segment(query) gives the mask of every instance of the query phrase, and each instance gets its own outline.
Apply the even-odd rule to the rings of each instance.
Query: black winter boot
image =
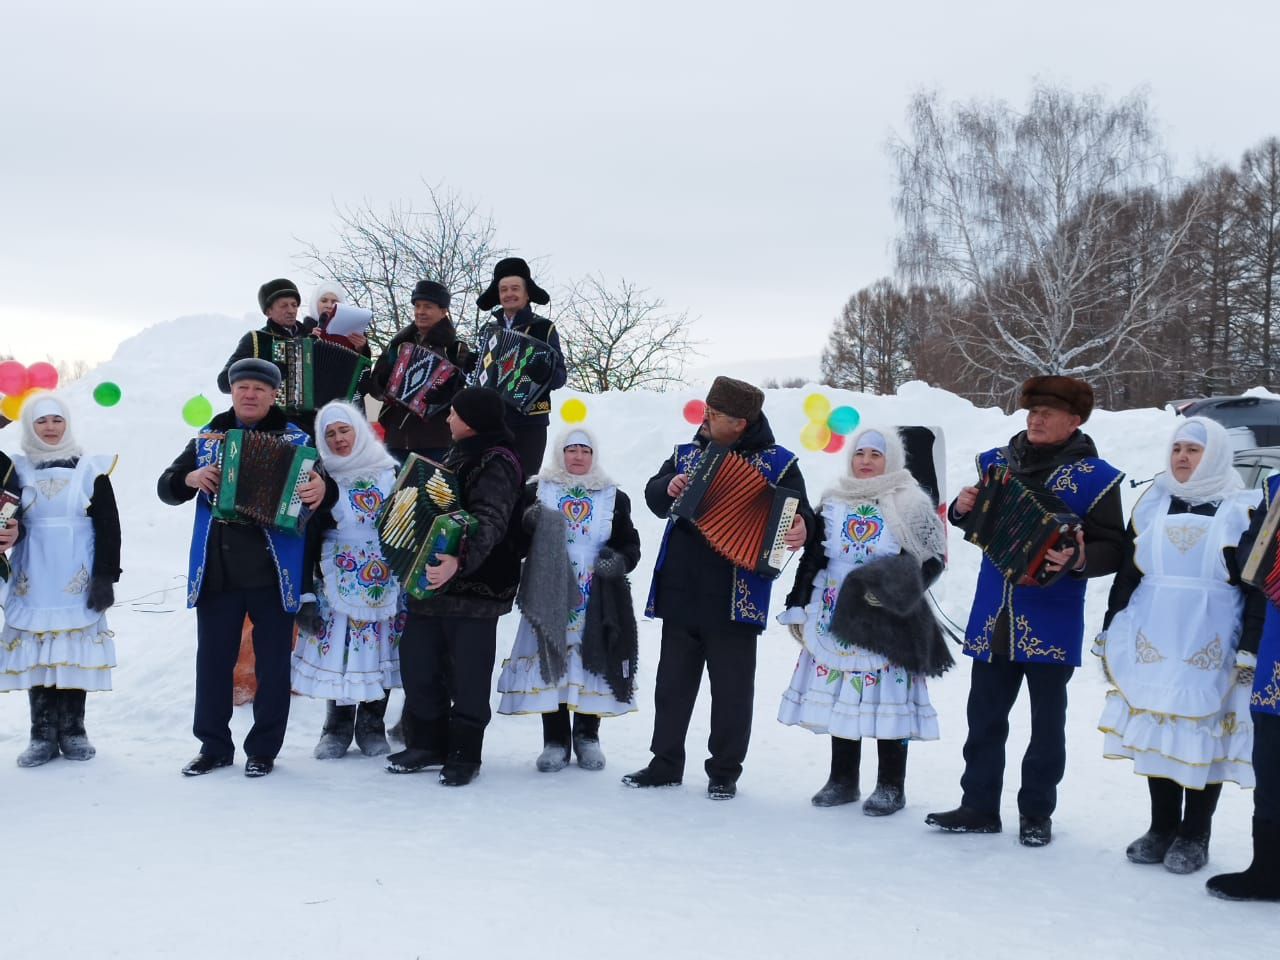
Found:
[[[328,700],[326,706],[326,715],[321,737],[313,752],[314,757],[321,760],[342,758],[351,745],[355,730],[355,717],[356,709],[354,705],[340,706],[333,700]]]
[[[439,782],[446,786],[461,786],[470,784],[477,776],[480,768],[484,733],[484,728],[451,720],[449,727],[449,755],[440,773]]]
[[[1181,818],[1183,788],[1174,781],[1159,777],[1147,777],[1151,803],[1151,825],[1146,833],[1131,843],[1126,850],[1126,857],[1132,862],[1138,864],[1154,864],[1163,863],[1166,854],[1176,838]]]
[[[569,764],[571,735],[570,726],[570,714],[566,704],[560,704],[557,711],[542,714],[543,738],[544,747],[536,762],[536,769],[540,772],[557,772],[564,769]]]
[[[599,733],[601,716],[575,712],[573,720],[573,748],[578,764],[582,769],[595,771],[602,770],[605,766],[605,757],[601,747]]]
[[[1207,785],[1203,790],[1186,790],[1185,812],[1177,836],[1167,851],[1163,862],[1166,869],[1176,874],[1187,874],[1196,872],[1207,864],[1212,817],[1221,792],[1221,783]]]
[[[16,760],[20,767],[33,767],[45,764],[59,755],[58,735],[58,701],[56,688],[42,687],[32,687],[28,692],[31,721],[30,743]]]
[[[1259,819],[1256,815],[1253,819],[1253,859],[1251,865],[1243,872],[1214,876],[1205,884],[1210,895],[1226,900],[1280,902],[1280,823]]]
[[[367,756],[382,756],[390,753],[390,747],[385,733],[384,718],[389,698],[389,691],[381,699],[363,702],[358,705],[355,722],[355,741],[361,753]]]
[[[861,748],[861,741],[831,736],[831,766],[829,778],[823,786],[811,799],[812,804],[819,807],[831,807],[856,802],[860,797],[858,784]]]
[[[446,761],[449,750],[449,722],[447,716],[428,721],[416,718],[406,709],[402,714],[403,729],[408,737],[405,749],[391,754],[387,757],[386,768],[391,773],[415,773],[433,767],[442,767]]]
[[[993,834],[1002,832],[1002,822],[999,814],[985,813],[963,805],[950,811],[929,813],[926,817],[925,824],[937,827],[947,833],[966,833]]]
[[[74,689],[58,689],[56,693],[58,704],[58,744],[63,756],[69,760],[86,761],[95,756],[96,750],[87,737],[84,722],[86,702],[86,691]]]
[[[874,793],[863,803],[862,812],[869,816],[889,816],[905,807],[905,794],[904,787],[908,740],[877,740],[878,762],[877,785]]]

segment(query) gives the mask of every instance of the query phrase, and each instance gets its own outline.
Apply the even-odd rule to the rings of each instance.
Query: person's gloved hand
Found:
[[[554,367],[548,358],[541,356],[533,356],[523,366],[523,372],[536,383],[542,384],[550,380]]]
[[[314,636],[319,635],[323,627],[323,619],[319,613],[317,601],[305,601],[294,616],[295,623],[301,632]]]
[[[93,576],[90,580],[87,605],[91,611],[100,613],[105,611],[114,605],[114,589],[112,581],[102,576]]]
[[[606,546],[602,548],[594,564],[594,571],[595,575],[607,578],[615,578],[624,576],[626,571],[625,561],[620,553]]]

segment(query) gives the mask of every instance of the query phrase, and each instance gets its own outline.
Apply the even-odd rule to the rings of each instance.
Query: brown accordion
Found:
[[[785,565],[788,553],[783,539],[792,526],[800,504],[800,497],[792,491],[776,487],[745,459],[721,445],[712,443],[707,446],[685,489],[672,505],[670,515],[690,521],[714,550],[737,567],[776,579]]]
[[[398,349],[397,358],[388,381],[386,393],[387,399],[407,409],[419,417],[427,416],[429,398],[433,391],[449,382],[458,371],[456,366],[430,348],[409,343],[402,343]]]
[[[1280,496],[1271,502],[1253,546],[1242,570],[1241,579],[1264,593],[1272,603],[1280,605]]]
[[[298,488],[307,482],[318,459],[318,452],[310,446],[298,446],[272,434],[254,430],[231,429],[222,438],[217,452],[221,474],[218,490],[211,503],[213,518],[225,521],[251,523],[295,533],[300,533],[312,512],[300,502]],[[205,434],[202,439],[219,439],[217,435]]]
[[[1065,573],[1073,563],[1070,559],[1058,572],[1046,569],[1046,554],[1051,549],[1076,549],[1076,534],[1082,527],[1082,521],[1060,498],[1045,489],[1032,487],[1014,476],[1007,466],[993,464],[983,475],[974,507],[965,523],[966,540],[979,546],[990,561],[1011,582],[1025,586],[1049,586]]]

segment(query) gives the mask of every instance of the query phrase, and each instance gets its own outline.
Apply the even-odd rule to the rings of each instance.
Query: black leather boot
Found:
[[[1263,820],[1253,817],[1253,859],[1251,865],[1243,872],[1213,876],[1205,885],[1210,894],[1221,899],[1244,901],[1280,902],[1280,823]]]
[[[449,727],[449,754],[440,774],[439,782],[446,786],[461,786],[469,784],[477,777],[480,767],[484,733],[484,728],[451,720]]]

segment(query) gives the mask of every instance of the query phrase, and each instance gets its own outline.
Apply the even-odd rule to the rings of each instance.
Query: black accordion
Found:
[[[550,392],[550,378],[555,368],[555,351],[545,342],[491,323],[485,329],[481,343],[480,360],[475,373],[475,385],[490,388],[499,393],[507,404],[522,414],[527,413]]]
[[[371,364],[370,359],[347,347],[311,336],[289,339],[271,337],[270,359],[281,369],[282,382],[277,394],[276,404],[288,412],[308,412],[317,410],[332,400],[350,401],[360,389],[361,382]]]
[[[273,434],[252,430],[231,429],[221,437],[218,456],[221,475],[217,492],[211,502],[213,517],[222,521],[252,523],[296,534],[302,530],[312,512],[299,499],[298,488],[308,481],[318,459],[318,452],[312,447],[295,445]],[[217,440],[218,436],[206,434],[203,438]]]
[[[458,368],[444,357],[427,347],[404,342],[400,347],[386,388],[386,398],[420,417],[426,417],[431,393],[448,383],[459,373]]]
[[[1049,571],[1046,566],[1046,554],[1051,549],[1076,550],[1076,534],[1082,527],[1082,520],[1056,495],[1044,489],[1028,485],[1013,475],[1007,466],[993,465],[987,469],[980,481],[976,502],[965,522],[966,540],[979,546],[990,561],[1009,581],[1022,586],[1050,586],[1071,567],[1071,560],[1058,571]]]
[[[1241,580],[1260,590],[1274,604],[1280,605],[1280,496],[1270,505],[1241,573]]]
[[[461,508],[460,492],[456,476],[440,464],[411,453],[402,467],[378,517],[377,528],[385,560],[407,594],[415,599],[425,599],[434,593],[427,580],[427,568],[441,555],[458,556],[464,539],[474,526],[475,520]]]
[[[688,478],[688,485],[671,506],[671,515],[689,521],[716,552],[738,567],[772,579],[780,575],[789,553],[783,540],[794,522],[801,500],[795,492],[773,485],[745,459],[722,445],[712,443],[706,447],[697,466]]]
[[[19,496],[7,490],[0,489],[0,528],[6,527],[9,523],[14,521],[22,514],[22,504]],[[8,558],[0,552],[0,580],[8,580],[10,569]]]

